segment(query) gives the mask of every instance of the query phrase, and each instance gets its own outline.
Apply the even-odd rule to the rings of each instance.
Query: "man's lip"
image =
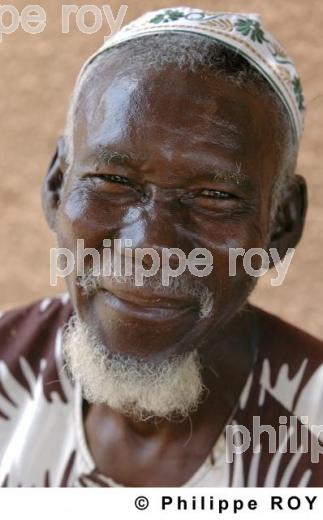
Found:
[[[116,281],[112,280],[102,280],[100,284],[100,289],[108,291],[123,300],[142,306],[154,306],[164,308],[179,308],[196,306],[196,300],[191,298],[192,296],[185,295],[178,291],[174,292],[170,288],[166,287],[161,291],[155,290],[152,288],[145,286],[130,286],[122,281]]]
[[[103,287],[100,291],[104,297],[105,302],[111,307],[120,312],[135,316],[139,318],[145,318],[161,320],[166,319],[173,319],[192,311],[196,308],[191,302],[179,297],[171,297],[160,295],[142,288],[134,290],[129,290],[121,285],[108,289]]]

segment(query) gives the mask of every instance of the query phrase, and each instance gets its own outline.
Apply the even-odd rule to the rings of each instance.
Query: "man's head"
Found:
[[[76,88],[69,113],[66,135],[49,170],[44,187],[44,205],[48,219],[57,236],[59,246],[68,248],[76,255],[76,239],[84,239],[85,247],[95,248],[102,256],[104,239],[131,239],[133,248],[152,248],[161,256],[163,248],[179,248],[187,255],[195,248],[207,248],[213,257],[213,271],[201,279],[186,271],[167,287],[162,286],[159,274],[147,279],[142,287],[135,286],[133,277],[112,276],[99,279],[92,285],[90,258],[85,279],[77,279],[75,272],[68,277],[67,283],[78,319],[77,335],[69,334],[70,355],[74,352],[74,369],[86,377],[88,361],[77,367],[76,344],[90,344],[99,352],[105,351],[110,360],[124,361],[128,374],[138,374],[140,362],[144,373],[155,367],[155,378],[176,395],[176,388],[171,387],[165,374],[178,381],[174,375],[178,367],[187,368],[188,361],[197,385],[184,409],[192,409],[200,399],[202,385],[198,375],[200,364],[197,356],[216,342],[225,327],[238,315],[255,283],[238,261],[236,277],[229,277],[229,248],[277,248],[282,258],[288,248],[296,245],[301,235],[306,205],[305,181],[294,174],[298,145],[285,107],[264,78],[242,57],[225,46],[200,35],[162,33],[126,42],[103,53],[88,66]],[[101,360],[96,366],[105,366],[107,378],[111,366]],[[152,386],[148,385],[135,395],[146,395]],[[190,378],[184,378],[188,385],[181,395],[190,389]],[[129,392],[123,403],[131,402]],[[131,370],[129,359],[134,363]]]

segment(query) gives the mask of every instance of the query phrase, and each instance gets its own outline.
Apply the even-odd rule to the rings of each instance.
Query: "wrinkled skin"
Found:
[[[272,187],[277,171],[277,113],[271,100],[258,92],[246,92],[205,70],[197,73],[180,71],[171,65],[159,72],[138,70],[120,56],[109,60],[99,74],[83,90],[80,97],[80,109],[75,123],[74,160],[67,172],[62,141],[49,169],[43,190],[46,215],[57,236],[59,245],[76,252],[76,238],[84,238],[86,247],[95,248],[102,253],[103,239],[132,239],[132,247],[154,247],[159,254],[163,247],[179,247],[187,254],[195,247],[207,248],[213,256],[213,269],[210,275],[199,279],[212,293],[215,304],[210,315],[202,320],[199,316],[199,300],[180,294],[155,295],[153,289],[104,287],[94,296],[86,297],[77,284],[75,274],[68,276],[67,283],[75,310],[95,331],[103,342],[113,351],[159,361],[171,355],[199,347],[205,368],[202,375],[211,393],[192,419],[195,434],[184,448],[189,431],[189,422],[173,423],[162,420],[156,430],[154,423],[136,423],[103,406],[88,406],[86,417],[87,436],[94,457],[100,469],[126,485],[177,485],[186,481],[204,459],[228,419],[250,369],[254,355],[250,340],[252,315],[257,311],[240,312],[254,282],[244,271],[240,257],[237,264],[237,276],[229,277],[228,248],[277,247],[281,256],[298,242],[301,235],[306,205],[304,181],[299,177],[287,195],[280,213],[280,221],[270,234],[269,217]],[[142,446],[133,450],[133,435],[146,440]],[[188,275],[188,283],[195,284],[194,275]],[[109,164],[101,156],[110,157]]]

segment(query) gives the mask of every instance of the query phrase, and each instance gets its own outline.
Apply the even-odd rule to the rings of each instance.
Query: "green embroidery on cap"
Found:
[[[299,78],[296,76],[295,76],[292,81],[293,88],[298,105],[299,110],[304,110],[305,108],[304,101],[304,97],[302,87]]]
[[[159,14],[150,20],[150,23],[154,23],[157,24],[162,23],[166,23],[170,21],[175,21],[186,16],[185,15],[184,13],[178,10],[167,9],[164,13],[160,14]]]
[[[264,35],[264,31],[261,28],[259,22],[253,20],[239,19],[235,25],[236,29],[240,32],[245,36],[250,36],[250,37],[253,41],[257,41],[258,43],[262,43],[265,41],[267,41]]]

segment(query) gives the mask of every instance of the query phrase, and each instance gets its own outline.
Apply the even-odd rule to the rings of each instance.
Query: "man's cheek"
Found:
[[[105,238],[113,238],[117,233],[121,219],[120,210],[110,209],[106,203],[95,201],[89,194],[82,192],[74,192],[63,200],[59,210],[58,221],[58,227],[61,231],[61,234],[65,240],[74,243],[78,239],[84,239],[86,247],[101,247],[102,243]]]
[[[231,300],[241,300],[245,299],[256,282],[256,278],[251,276],[245,266],[244,256],[246,249],[241,247],[239,247],[222,250],[220,255],[219,250],[213,257],[214,266],[213,279],[213,286],[215,286],[218,300],[227,301],[229,304]],[[255,267],[260,265],[256,260],[253,264]]]

